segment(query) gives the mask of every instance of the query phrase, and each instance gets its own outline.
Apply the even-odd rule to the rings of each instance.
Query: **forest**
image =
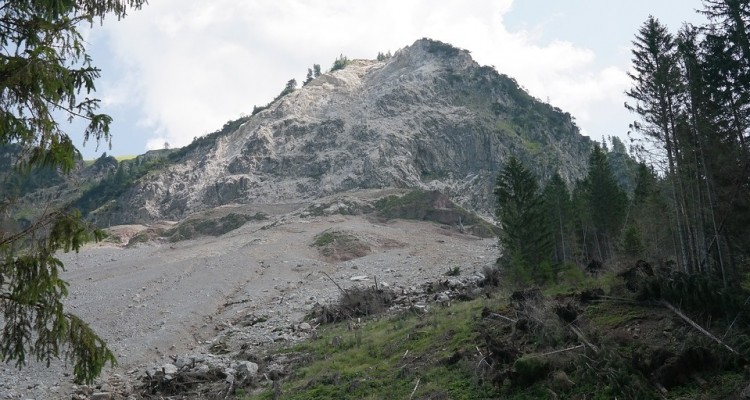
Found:
[[[500,262],[512,268],[517,279],[543,281],[568,264],[586,265],[590,269],[601,268],[602,264],[625,264],[643,260],[672,273],[680,273],[718,283],[722,290],[742,290],[750,287],[750,169],[748,140],[750,117],[750,47],[748,40],[750,12],[747,2],[710,0],[704,3],[708,24],[701,26],[685,25],[674,35],[654,17],[649,17],[635,35],[632,53],[632,88],[626,92],[629,99],[625,106],[636,117],[629,130],[631,157],[627,157],[626,145],[616,137],[611,138],[610,149],[605,142],[595,144],[588,160],[588,176],[570,189],[559,175],[553,176],[543,189],[528,168],[514,158],[507,162],[496,183],[497,213],[505,232],[500,240],[507,249]]]

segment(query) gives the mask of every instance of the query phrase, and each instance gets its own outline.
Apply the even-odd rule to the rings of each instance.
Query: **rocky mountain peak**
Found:
[[[142,222],[155,219],[180,219],[194,212],[226,204],[293,202],[358,189],[394,187],[440,190],[467,208],[491,215],[494,202],[492,191],[496,172],[510,153],[531,161],[543,178],[557,171],[570,178],[580,177],[590,144],[578,132],[569,115],[528,95],[513,80],[489,67],[480,67],[466,51],[438,41],[421,39],[384,61],[354,60],[342,69],[323,74],[303,87],[278,99],[258,114],[227,123],[223,129],[171,154],[167,163],[141,179],[118,198],[104,203],[93,215],[106,216],[108,223]]]

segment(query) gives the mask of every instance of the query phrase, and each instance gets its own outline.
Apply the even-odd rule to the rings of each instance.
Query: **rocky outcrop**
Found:
[[[568,114],[532,98],[511,79],[473,61],[469,53],[440,42],[423,39],[399,51],[387,61],[354,60],[344,69],[322,75],[303,87],[281,98],[234,129],[227,129],[186,148],[165,167],[144,177],[116,201],[122,206],[101,210],[110,223],[144,222],[155,219],[180,219],[193,212],[231,203],[274,203],[316,198],[355,189],[387,187],[433,189],[446,193],[466,208],[490,214],[494,201],[492,190],[496,173],[510,154],[528,161],[543,178],[558,170],[569,179],[580,178],[590,145],[588,139],[582,137]]]

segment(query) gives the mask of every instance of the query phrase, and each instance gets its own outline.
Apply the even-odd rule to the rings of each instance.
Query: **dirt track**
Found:
[[[476,239],[428,222],[393,221],[381,222],[362,216],[335,216],[303,218],[286,215],[276,227],[261,229],[268,221],[248,223],[239,229],[217,238],[205,238],[176,243],[146,244],[129,249],[108,245],[88,247],[79,254],[66,254],[62,258],[67,268],[64,278],[70,283],[69,310],[82,317],[105,339],[118,358],[119,365],[105,373],[103,381],[115,374],[125,376],[127,371],[140,370],[169,361],[168,356],[205,351],[206,344],[222,330],[248,315],[262,315],[268,320],[244,333],[244,339],[256,345],[264,341],[284,343],[295,338],[274,336],[274,327],[290,325],[299,321],[312,304],[332,302],[338,297],[338,289],[321,271],[326,272],[343,287],[352,286],[351,276],[367,276],[405,290],[428,280],[436,280],[450,268],[458,266],[467,274],[493,262],[497,255],[494,239]],[[70,398],[70,378],[59,364],[48,368],[32,366],[19,372],[8,364],[0,367],[0,398]],[[331,227],[351,233],[370,246],[373,252],[365,257],[339,263],[329,263],[323,260],[315,247],[310,246],[316,235]]]

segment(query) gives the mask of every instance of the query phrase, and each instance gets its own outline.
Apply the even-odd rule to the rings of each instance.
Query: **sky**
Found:
[[[254,105],[265,105],[281,91],[288,80],[294,78],[301,83],[312,64],[320,64],[325,71],[341,53],[351,59],[374,59],[378,52],[396,51],[425,36],[468,50],[479,64],[494,66],[499,72],[513,77],[534,96],[572,114],[584,134],[600,141],[603,136],[615,135],[625,139],[629,123],[637,118],[624,109],[625,91],[629,88],[630,48],[634,35],[649,15],[653,15],[675,32],[684,22],[701,23],[704,19],[693,10],[701,7],[701,0],[632,0],[628,1],[576,0],[378,0],[151,0],[142,10],[134,10],[120,22],[112,17],[84,32],[94,64],[102,70],[95,95],[103,101],[101,111],[113,116],[111,149],[105,144],[83,143],[74,125],[69,132],[86,159],[100,156],[104,151],[111,155],[135,155],[153,149],[184,146],[195,138],[217,130],[226,122],[251,113]]]

